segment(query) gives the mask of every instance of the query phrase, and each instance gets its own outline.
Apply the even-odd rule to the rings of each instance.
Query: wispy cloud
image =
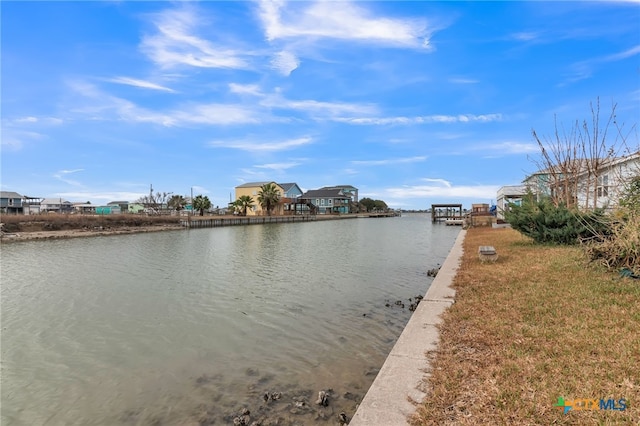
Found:
[[[96,120],[113,120],[133,122],[147,122],[169,127],[194,125],[225,125],[254,124],[269,121],[275,121],[282,120],[263,115],[254,107],[237,104],[221,104],[217,103],[201,104],[185,104],[170,111],[155,111],[143,108],[128,100],[107,94],[96,87],[88,83],[76,81],[69,84],[70,88],[87,99],[85,103],[79,102],[73,111]]]
[[[289,162],[287,163],[273,163],[258,165],[254,165],[253,167],[261,169],[266,169],[270,170],[279,171],[285,170],[299,166],[302,163],[296,162]]]
[[[310,3],[294,2],[288,4],[279,0],[265,0],[260,3],[260,11],[259,16],[265,29],[266,37],[269,41],[280,39],[301,38],[328,38],[355,41],[389,46],[417,48],[430,48],[430,41],[431,31],[423,19],[407,18],[403,19],[395,18],[375,17],[368,11],[358,5],[348,2],[328,2],[322,1]]]
[[[444,179],[436,178],[423,178],[422,181],[432,183],[437,183],[441,185],[442,186],[450,188],[452,186],[450,182]]]
[[[6,127],[3,126],[2,132],[2,136],[0,139],[0,143],[3,148],[13,151],[17,151],[23,148],[28,143],[44,139],[47,137],[41,133]]]
[[[121,76],[113,78],[106,80],[115,83],[127,85],[142,88],[161,91],[165,91],[171,93],[176,93],[176,91],[170,88],[153,83],[148,81]]]
[[[637,45],[623,51],[608,55],[598,57],[583,61],[577,62],[572,65],[572,75],[558,85],[562,86],[582,80],[588,79],[593,75],[594,69],[598,68],[600,65],[605,63],[621,61],[640,54],[640,45]]]
[[[83,187],[83,185],[79,182],[75,180],[70,179],[66,176],[73,174],[84,171],[84,169],[75,169],[71,170],[60,170],[53,174],[53,177],[69,185],[75,186],[78,187]]]
[[[511,34],[508,38],[519,41],[523,41],[527,42],[537,40],[540,36],[539,32],[525,31],[523,32],[519,32]]]
[[[449,83],[450,82],[454,84],[476,84],[480,81],[474,79],[459,77],[453,77],[449,79]]]
[[[444,179],[425,178],[423,184],[412,185],[388,188],[384,191],[385,195],[395,199],[406,199],[417,198],[421,199],[436,198],[450,198],[463,199],[484,200],[495,199],[497,191],[500,188],[496,185],[456,185]]]
[[[527,154],[537,152],[540,150],[537,144],[530,143],[516,142],[507,141],[507,142],[494,143],[485,145],[484,146],[480,145],[474,149],[481,150],[488,150],[504,154]]]
[[[433,115],[427,116],[401,117],[374,117],[346,118],[342,117],[334,119],[336,121],[358,125],[412,125],[421,124],[444,123],[490,122],[503,120],[503,117],[501,113],[494,114],[472,115],[469,114],[459,115]]]
[[[271,67],[277,71],[284,76],[288,76],[299,66],[300,62],[296,55],[289,51],[283,51],[275,53],[271,61]]]
[[[337,102],[331,102],[311,100],[292,100],[286,99],[277,93],[264,98],[260,103],[263,106],[271,108],[295,110],[302,111],[320,117],[334,117],[343,115],[366,114],[372,114],[378,111],[377,106],[370,104],[361,104]]]
[[[152,20],[157,32],[143,37],[140,47],[141,51],[149,57],[155,63],[164,68],[170,68],[178,66],[187,66],[203,68],[215,68],[248,69],[249,65],[246,59],[246,53],[239,49],[233,49],[218,45],[197,35],[197,31],[204,23],[194,8],[190,6],[184,6],[179,9],[170,9],[153,15]]]
[[[425,156],[414,156],[414,157],[391,159],[377,160],[354,160],[349,163],[356,165],[372,166],[387,165],[400,164],[420,162],[424,161],[428,158]]]
[[[313,143],[313,139],[310,137],[302,137],[298,138],[281,141],[276,141],[268,142],[252,140],[220,141],[211,141],[208,145],[212,147],[222,148],[237,149],[252,152],[279,151],[288,150]]]
[[[242,94],[247,94],[255,96],[264,96],[259,86],[254,84],[247,84],[229,83],[229,89],[231,93]]]
[[[53,194],[57,197],[60,197],[64,199],[75,200],[94,200],[108,202],[115,200],[136,200],[148,194],[148,192],[132,192],[110,191],[100,192],[102,191],[68,191],[66,192],[60,192]]]

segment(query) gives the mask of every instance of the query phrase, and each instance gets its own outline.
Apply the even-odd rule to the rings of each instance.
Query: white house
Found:
[[[594,171],[588,160],[580,160],[575,162],[573,167],[576,171],[574,175],[568,176],[552,169],[546,169],[533,173],[523,181],[525,189],[531,191],[538,200],[547,196],[552,198],[556,196],[565,199],[569,193],[573,204],[584,210],[599,208],[611,209],[617,206],[620,196],[624,193],[626,184],[635,176],[640,176],[640,151],[632,154],[605,160]]]
[[[524,185],[508,185],[500,188],[497,193],[496,204],[496,217],[499,219],[505,219],[505,214],[509,209],[509,204],[513,203],[514,204],[520,206],[522,203],[523,198],[527,191],[527,187]]]

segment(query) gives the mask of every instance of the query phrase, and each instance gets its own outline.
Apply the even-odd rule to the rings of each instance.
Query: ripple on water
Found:
[[[392,302],[425,293],[430,281],[425,272],[443,261],[458,231],[449,227],[433,227],[426,216],[409,216],[395,219],[375,220],[364,219],[297,224],[236,227],[29,243],[6,245],[0,258],[3,275],[2,311],[3,345],[2,425],[63,424],[76,425],[225,423],[248,407],[252,419],[281,418],[281,424],[332,424],[342,410],[351,416],[411,314]],[[314,405],[318,391],[332,389],[328,408]],[[263,401],[267,392],[281,392],[282,399]]]

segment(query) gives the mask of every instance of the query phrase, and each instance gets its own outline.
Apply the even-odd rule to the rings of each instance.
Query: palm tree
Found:
[[[271,212],[278,203],[280,199],[280,194],[275,184],[273,183],[268,183],[261,187],[258,193],[258,201],[261,207],[266,210],[268,215],[271,215]]]
[[[204,216],[204,211],[210,209],[212,205],[211,201],[209,200],[207,196],[197,195],[193,201],[193,208],[194,210],[198,210],[200,212],[200,216]]]
[[[247,214],[247,209],[253,207],[255,203],[252,197],[248,195],[241,195],[236,201],[236,206],[240,209],[242,216],[246,216]]]
[[[167,204],[169,208],[173,208],[178,211],[184,209],[187,203],[186,198],[180,195],[173,195],[169,200]]]

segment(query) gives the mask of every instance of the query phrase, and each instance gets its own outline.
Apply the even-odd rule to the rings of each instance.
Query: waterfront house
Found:
[[[248,195],[253,199],[254,203],[253,207],[247,210],[247,216],[265,215],[268,213],[263,210],[258,200],[258,196],[261,190],[261,187],[268,184],[274,184],[278,193],[280,194],[281,201],[285,192],[282,186],[273,181],[265,181],[263,182],[249,182],[235,187],[235,200],[239,199],[241,196]],[[281,202],[273,208],[271,214],[276,215],[282,215],[284,212],[284,204]]]
[[[522,205],[522,201],[527,192],[527,187],[524,185],[508,185],[500,188],[497,193],[496,210],[496,215],[498,219],[505,219],[505,213],[509,211],[509,205],[513,204],[518,206]]]
[[[345,195],[342,189],[336,188],[331,189],[327,189],[309,190],[299,197],[300,200],[308,203],[314,206],[318,214],[332,214],[349,213],[349,206],[352,199],[349,195]]]
[[[583,210],[591,210],[595,208],[611,209],[616,207],[620,198],[631,178],[635,176],[640,176],[640,151],[629,155],[600,160],[596,169],[592,160],[577,160],[564,169],[572,169],[571,173],[563,172],[557,167],[541,170],[530,175],[523,181],[524,185],[535,197],[538,201],[547,196],[553,201],[564,201]]]
[[[125,213],[129,211],[129,202],[127,201],[114,201],[107,203],[107,206],[112,207],[119,207],[120,211],[121,212],[125,212]]]
[[[91,204],[90,202],[84,203],[79,203],[81,202],[77,203],[72,203],[72,208],[74,213],[88,214],[92,214],[96,212],[95,211],[96,206]]]
[[[6,191],[0,191],[0,212],[7,214],[17,214],[23,212],[23,208],[22,204],[23,196],[16,192]]]
[[[298,202],[299,198],[303,193],[299,186],[295,183],[279,183],[280,187],[282,187],[284,192],[281,200],[283,207],[284,214],[293,214],[302,207]]]
[[[69,213],[73,210],[73,206],[71,202],[64,200],[60,198],[46,198],[42,200],[40,210],[45,213],[48,212],[65,213]]]
[[[352,203],[358,203],[358,189],[353,186],[349,185],[339,185],[335,186],[328,186],[320,188],[322,190],[329,190],[338,189],[342,191],[342,193],[350,198]]]
[[[39,214],[41,211],[41,203],[43,199],[39,197],[31,197],[24,195],[22,201],[22,209],[24,214],[27,215]]]

